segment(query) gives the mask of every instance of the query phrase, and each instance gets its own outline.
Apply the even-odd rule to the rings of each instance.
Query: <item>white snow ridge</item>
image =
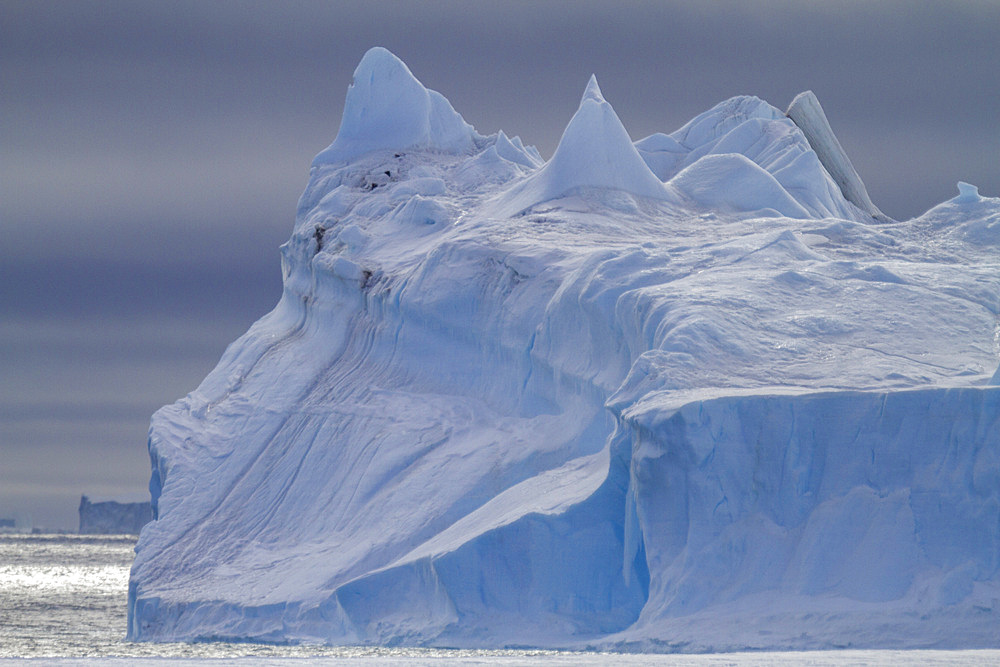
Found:
[[[633,142],[592,79],[551,161],[515,137],[476,134],[440,95],[424,88],[392,53],[373,48],[358,66],[336,140],[314,163],[291,237],[281,250],[284,290],[278,305],[228,348],[216,369],[190,395],[154,414],[149,439],[155,520],[143,529],[130,581],[128,636],[135,641],[232,640],[467,647],[536,646],[661,651],[867,647],[997,647],[1000,634],[1000,445],[1000,202],[962,183],[959,196],[910,221],[892,222],[874,208],[816,104],[790,118],[756,97],[723,102],[673,133]]]

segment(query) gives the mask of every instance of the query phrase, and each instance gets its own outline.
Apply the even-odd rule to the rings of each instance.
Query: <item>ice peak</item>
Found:
[[[615,188],[645,196],[661,198],[666,197],[664,186],[643,161],[617,114],[601,93],[596,77],[591,75],[578,109],[567,126],[552,158],[545,168],[554,187],[564,192],[572,188],[585,186]]]
[[[827,118],[815,94],[811,91],[804,91],[795,97],[785,113],[802,131],[811,147],[824,167],[837,184],[845,198],[859,208],[877,219],[890,220],[872,202],[860,177],[834,134]]]
[[[442,95],[425,87],[399,58],[383,47],[375,47],[368,50],[355,70],[352,83],[348,88],[341,125],[334,143],[316,157],[314,164],[346,161],[371,151],[388,149],[401,150],[405,149],[434,150],[452,153],[463,153],[473,149],[475,132]]]
[[[395,77],[404,77],[415,82],[419,83],[404,62],[389,50],[383,47],[377,46],[368,50],[364,55],[355,70],[353,83],[357,84],[358,80],[367,78],[373,82],[376,77],[388,79]]]
[[[557,198],[579,188],[602,188],[620,190],[649,198],[666,199],[670,196],[665,187],[643,160],[613,108],[603,97],[595,77],[591,76],[578,109],[569,122],[551,159],[540,170],[509,193],[505,198],[516,210],[522,210],[535,204]]]
[[[606,103],[600,88],[595,74],[592,74],[589,80],[581,100],[581,105],[588,100],[592,100],[601,103]]]

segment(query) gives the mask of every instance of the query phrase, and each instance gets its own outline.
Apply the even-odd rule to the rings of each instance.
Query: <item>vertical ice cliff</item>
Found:
[[[210,639],[395,645],[594,647],[664,650],[774,648],[995,646],[1000,629],[1000,388],[995,385],[1000,314],[1000,200],[963,193],[913,221],[872,225],[872,212],[848,201],[799,126],[760,99],[743,97],[724,102],[672,133],[633,142],[592,78],[550,161],[505,134],[479,135],[387,51],[375,48],[357,68],[337,140],[314,161],[290,239],[281,249],[283,293],[278,305],[231,345],[197,390],[153,415],[149,439],[154,520],[142,532],[129,586],[129,638],[158,641]]]

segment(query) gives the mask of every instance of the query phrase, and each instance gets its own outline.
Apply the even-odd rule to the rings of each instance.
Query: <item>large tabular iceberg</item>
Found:
[[[676,131],[633,142],[592,80],[551,161],[506,134],[478,135],[440,94],[426,90],[391,52],[373,48],[356,70],[337,139],[315,159],[290,240],[282,248],[284,291],[278,306],[231,346],[197,391],[154,414],[149,438],[155,517],[142,531],[129,590],[129,638],[160,641],[210,639],[464,646],[618,647],[640,650],[712,650],[753,648],[996,646],[1000,635],[1000,388],[996,387],[1000,339],[1000,203],[963,184],[960,195],[913,220],[895,223],[875,209],[813,96],[798,97],[788,116],[755,97],[728,99]]]

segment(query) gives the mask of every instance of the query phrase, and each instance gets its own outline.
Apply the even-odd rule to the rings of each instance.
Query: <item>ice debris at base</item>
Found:
[[[728,99],[671,134],[656,134],[634,144],[592,80],[551,161],[503,133],[480,136],[438,94],[428,91],[387,50],[373,49],[357,68],[336,142],[315,161],[290,240],[281,249],[284,292],[277,306],[227,349],[217,368],[190,395],[154,414],[149,439],[154,520],[140,535],[129,591],[129,638],[159,641],[208,639],[471,647],[605,647],[658,651],[773,648],[997,646],[1000,630],[1000,390],[996,382],[1000,304],[1000,200],[963,193],[914,220],[895,222],[879,216],[815,104],[793,119],[755,97]]]

